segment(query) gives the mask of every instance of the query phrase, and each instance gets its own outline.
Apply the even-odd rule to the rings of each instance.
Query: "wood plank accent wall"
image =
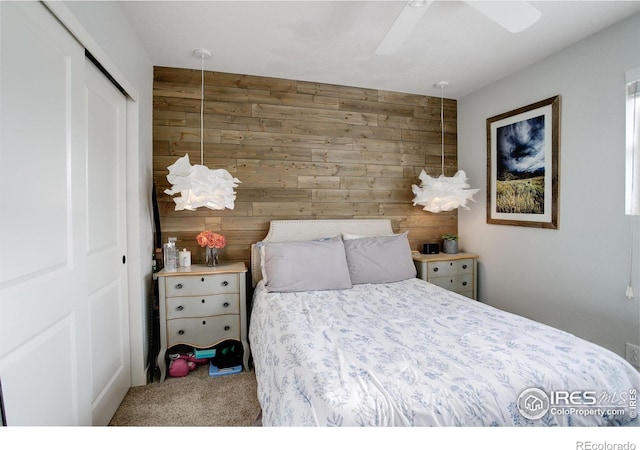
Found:
[[[396,233],[408,230],[412,250],[421,250],[423,242],[439,242],[441,234],[457,232],[457,211],[434,214],[412,205],[411,184],[419,184],[418,176],[423,167],[432,177],[441,174],[440,98],[318,83],[205,71],[204,134],[204,164],[211,168],[224,168],[240,180],[234,210],[214,211],[204,208],[194,211],[175,211],[172,198],[162,192],[169,187],[166,168],[188,152],[192,164],[200,164],[200,111],[201,71],[154,67],[153,167],[159,205],[163,242],[170,236],[178,237],[178,247],[191,250],[193,263],[204,263],[204,252],[194,240],[200,231],[209,229],[227,236],[227,246],[221,251],[221,260],[250,261],[250,246],[265,236],[271,219],[389,218]],[[455,100],[445,99],[445,175],[452,176],[457,168],[457,105]]]

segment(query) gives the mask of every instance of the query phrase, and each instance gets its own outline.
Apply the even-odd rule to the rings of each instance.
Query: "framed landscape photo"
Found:
[[[548,99],[511,111],[487,119],[487,223],[557,229],[558,225],[558,169],[559,147],[560,96],[555,96]]]

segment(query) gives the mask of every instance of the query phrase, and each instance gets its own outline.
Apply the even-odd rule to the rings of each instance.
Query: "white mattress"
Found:
[[[394,283],[357,285],[348,290],[287,293],[267,293],[261,281],[256,288],[250,326],[250,340],[254,361],[264,426],[546,426],[638,425],[637,410],[627,404],[630,395],[640,387],[640,374],[620,357],[607,350],[567,333],[468,299],[418,279]],[[550,395],[559,391],[587,391],[581,406],[552,412],[553,403],[543,418],[531,420],[521,414],[517,401],[523,390],[535,387]],[[598,405],[586,405],[595,395]]]

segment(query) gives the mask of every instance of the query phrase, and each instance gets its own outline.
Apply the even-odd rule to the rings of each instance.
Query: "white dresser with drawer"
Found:
[[[160,380],[164,381],[167,369],[166,353],[170,348],[180,344],[202,349],[209,348],[227,340],[235,340],[241,342],[243,349],[243,363],[245,371],[249,369],[249,348],[247,336],[246,290],[246,275],[247,269],[245,263],[223,263],[213,267],[194,265],[171,271],[162,270],[156,274],[158,278],[159,302],[160,347],[157,363],[161,373]]]
[[[464,253],[448,254],[444,253],[434,254],[426,254],[414,253],[413,258],[417,271],[417,276],[424,280],[473,299],[477,299],[477,263],[478,255],[469,253]]]

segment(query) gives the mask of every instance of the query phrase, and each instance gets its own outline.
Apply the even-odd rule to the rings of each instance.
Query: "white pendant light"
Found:
[[[449,211],[461,207],[469,209],[466,205],[468,200],[474,201],[472,196],[480,190],[478,189],[469,189],[465,172],[461,170],[457,171],[453,177],[444,177],[444,88],[450,84],[445,81],[436,84],[435,87],[441,88],[441,150],[442,172],[438,178],[430,177],[423,169],[419,177],[421,181],[420,186],[412,185],[412,191],[415,195],[413,202],[413,206],[422,205],[424,210],[436,213],[444,211]]]
[[[201,58],[201,91],[200,124],[201,131],[200,142],[200,165],[191,165],[188,154],[180,158],[172,165],[168,167],[169,173],[166,179],[172,184],[172,188],[164,191],[167,195],[182,194],[172,200],[176,203],[175,210],[195,210],[200,207],[204,207],[214,210],[233,209],[236,196],[234,189],[240,181],[224,169],[210,169],[203,164],[204,119],[204,60],[212,56],[212,52],[205,49],[197,49],[193,52],[196,57]]]

